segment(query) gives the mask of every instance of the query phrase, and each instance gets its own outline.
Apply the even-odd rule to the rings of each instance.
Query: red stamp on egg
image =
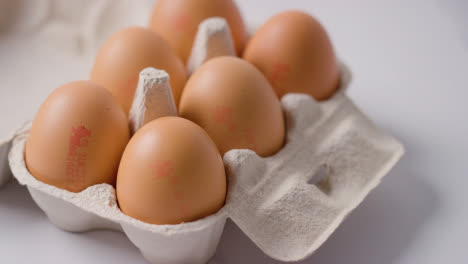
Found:
[[[82,190],[86,185],[86,165],[88,156],[86,150],[88,146],[92,131],[81,125],[76,127],[72,127],[72,131],[70,136],[68,152],[66,162],[66,174],[68,178],[71,182],[71,189],[77,191]]]
[[[180,32],[188,32],[190,28],[191,24],[192,17],[191,15],[186,13],[181,13],[183,14],[179,14],[172,17],[172,24],[175,30],[179,31]]]
[[[284,88],[283,87],[284,85],[287,81],[291,71],[291,67],[288,64],[280,62],[275,62],[272,67],[272,69],[269,75],[269,79],[271,83],[275,88],[279,89],[283,92]]]
[[[156,161],[152,168],[153,171],[156,177],[156,178],[160,179],[161,178],[168,178],[172,176],[174,168],[173,165],[172,161],[166,160],[168,161],[158,161],[160,160]]]
[[[163,179],[167,180],[173,192],[172,191],[173,198],[176,202],[177,208],[183,216],[188,216],[189,210],[187,202],[187,198],[186,193],[183,188],[180,184],[180,180],[174,173],[174,165],[172,161],[168,160],[157,160],[151,168],[155,178],[159,180]]]
[[[215,107],[214,115],[214,119],[216,123],[219,123],[225,126],[232,132],[236,130],[236,126],[233,120],[233,111],[232,107],[229,107],[219,105]]]
[[[250,149],[255,150],[257,145],[256,143],[256,139],[252,130],[250,129],[245,129],[243,130],[238,128],[235,123],[233,117],[233,108],[225,106],[217,105],[215,109],[213,117],[215,122],[225,127],[229,132],[231,136],[231,141],[233,145],[238,146],[242,146],[242,145],[246,146]]]

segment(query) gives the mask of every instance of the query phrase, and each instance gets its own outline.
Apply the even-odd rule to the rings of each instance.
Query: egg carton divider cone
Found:
[[[317,103],[311,96],[300,94],[288,94],[282,98],[281,103],[286,118],[287,136],[285,146],[272,157],[262,158],[249,150],[232,150],[225,154],[224,158],[228,179],[228,193],[225,206],[215,214],[193,222],[171,225],[155,225],[142,222],[125,215],[118,209],[114,188],[107,184],[94,185],[79,193],[72,193],[38,181],[28,172],[24,159],[24,148],[27,140],[30,123],[16,133],[9,155],[9,163],[14,176],[22,185],[26,185],[33,199],[55,225],[65,230],[76,232],[82,232],[94,229],[122,230],[150,263],[206,263],[215,254],[227,217],[231,219],[260,249],[272,258],[283,261],[299,261],[309,256],[323,243],[345,218],[381,180],[404,154],[404,148],[399,142],[382,132],[368,120],[344,93],[351,79],[349,71],[343,64],[341,70],[341,86],[335,95],[327,101]],[[153,69],[145,69],[141,75],[130,119],[135,120],[135,130],[151,118],[143,117],[144,113],[133,109],[145,109],[151,112],[151,91],[167,91],[169,86],[167,73]],[[206,60],[215,45],[229,56],[229,48],[222,45],[232,45],[229,34],[219,34],[228,30],[216,19],[201,25],[194,46],[198,46],[197,42],[218,43],[214,45],[205,45],[193,49],[192,55],[198,62],[192,64],[193,70]],[[321,168],[326,168],[324,178],[313,184],[309,183]],[[210,42],[212,36],[218,40]],[[152,73],[145,76],[144,71]],[[213,27],[215,31],[204,27]]]

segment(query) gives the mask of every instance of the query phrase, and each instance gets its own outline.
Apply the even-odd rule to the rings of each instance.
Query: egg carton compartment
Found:
[[[287,137],[285,146],[272,157],[262,158],[249,150],[231,150],[223,156],[228,178],[228,193],[225,206],[215,214],[193,222],[171,225],[152,225],[132,218],[122,213],[118,208],[114,188],[107,184],[94,185],[79,193],[73,193],[38,181],[28,172],[24,159],[24,150],[30,127],[29,123],[15,133],[8,159],[13,175],[21,185],[25,185],[36,203],[46,214],[52,223],[65,230],[73,232],[83,232],[94,229],[110,229],[123,231],[132,243],[137,246],[149,263],[206,263],[214,254],[222,233],[226,219],[230,218],[258,247],[269,256],[280,261],[298,261],[308,257],[322,244],[340,224],[348,213],[352,211],[381,180],[404,153],[404,148],[399,142],[382,132],[366,118],[345,94],[352,77],[346,66],[341,66],[341,86],[335,95],[327,101],[318,103],[312,97],[302,94],[289,94],[282,98],[281,103],[286,119]],[[232,55],[228,45],[232,45],[225,21],[214,18],[201,24],[188,65],[191,72],[209,58],[221,55]],[[149,119],[153,118],[151,109],[159,104],[150,96],[168,85],[168,76],[162,71],[147,68],[141,74],[130,118],[134,131]]]
[[[15,137],[9,157],[11,167],[14,175],[20,184],[26,186],[33,199],[46,214],[52,223],[64,230],[74,232],[83,232],[96,229],[107,229],[123,231],[132,243],[139,248],[146,259],[151,263],[205,263],[214,254],[223,230],[226,218],[226,208],[221,209],[218,213],[197,221],[178,225],[154,225],[145,223],[127,216],[120,211],[117,205],[114,186],[102,184],[92,186],[79,193],[73,193],[38,181],[27,170],[24,159],[24,148],[28,135],[30,123]]]

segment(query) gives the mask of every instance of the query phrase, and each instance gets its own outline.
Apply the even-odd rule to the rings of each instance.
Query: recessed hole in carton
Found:
[[[330,171],[330,168],[328,164],[322,164],[317,171],[307,182],[308,184],[317,185],[326,181],[326,179]]]

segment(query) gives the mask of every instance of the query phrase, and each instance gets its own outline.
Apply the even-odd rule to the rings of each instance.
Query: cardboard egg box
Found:
[[[249,150],[231,150],[223,156],[228,179],[228,193],[225,206],[215,214],[193,222],[174,225],[154,225],[142,222],[125,215],[118,209],[114,188],[106,183],[92,186],[79,193],[72,193],[38,181],[28,172],[24,160],[24,147],[27,140],[30,123],[19,129],[3,148],[3,156],[9,153],[8,160],[12,173],[21,185],[25,185],[36,203],[47,215],[51,222],[60,228],[74,232],[83,232],[94,229],[122,230],[150,263],[206,263],[214,255],[227,218],[231,219],[259,248],[269,256],[280,261],[297,261],[308,257],[324,242],[354,208],[360,204],[370,191],[378,185],[381,180],[402,156],[404,151],[403,146],[397,141],[379,130],[352,102],[344,93],[351,80],[351,74],[343,63],[341,69],[341,86],[335,95],[327,101],[318,103],[312,97],[302,94],[288,94],[282,98],[281,103],[286,118],[287,136],[285,146],[272,157],[262,158]],[[213,18],[203,22],[200,26],[189,61],[188,68],[191,73],[209,58],[221,55],[232,55],[233,50],[228,27],[223,19]],[[142,71],[130,117],[130,121],[135,130],[149,119],[155,118],[151,114],[157,103],[151,97],[158,93],[158,89],[168,84],[168,74],[155,68]],[[1,173],[0,177],[4,182],[6,173]]]

